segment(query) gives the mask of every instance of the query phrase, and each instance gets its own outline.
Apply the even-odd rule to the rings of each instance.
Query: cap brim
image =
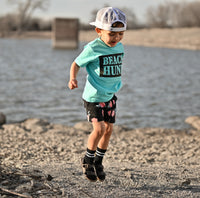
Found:
[[[90,22],[92,23],[88,23],[91,25],[101,29],[115,32],[125,31],[126,29],[126,24],[125,24],[122,22],[124,25],[124,27],[110,27],[110,25],[103,25],[97,22]]]
[[[92,23],[88,23],[91,25],[96,26],[96,22],[90,22]]]

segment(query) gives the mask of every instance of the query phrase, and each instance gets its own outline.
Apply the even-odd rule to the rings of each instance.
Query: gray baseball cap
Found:
[[[106,7],[101,9],[97,12],[97,13],[95,22],[91,22],[90,25],[96,26],[98,28],[105,30],[113,31],[116,32],[125,31],[127,26],[126,17],[125,15],[120,9],[111,7]],[[117,22],[120,22],[125,26],[121,27],[112,27],[113,24]]]

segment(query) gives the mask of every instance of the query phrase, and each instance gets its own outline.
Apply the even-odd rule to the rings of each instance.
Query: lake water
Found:
[[[85,77],[86,73],[84,69],[80,70],[78,78],[79,84],[79,88],[71,91],[67,87],[70,66],[72,62],[82,49],[84,44],[82,42],[78,50],[59,50],[51,49],[51,40],[33,39],[22,40],[12,39],[0,39],[0,111],[6,115],[9,123],[23,120],[27,118],[42,118],[54,123],[60,123],[66,125],[74,125],[76,122],[86,120],[85,111],[83,107],[81,97],[85,81]],[[117,95],[118,97],[117,124],[122,124],[131,128],[146,127],[183,128],[188,126],[183,122],[188,116],[195,115],[200,115],[200,51],[194,51],[174,49],[156,48],[125,46],[125,55],[123,67],[123,87]]]

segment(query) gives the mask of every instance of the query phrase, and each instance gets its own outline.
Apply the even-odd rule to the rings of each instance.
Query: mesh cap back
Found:
[[[89,24],[96,26],[98,28],[111,31],[125,31],[126,29],[126,17],[125,15],[120,9],[111,7],[106,7],[101,9],[97,12],[96,21]],[[123,24],[123,27],[112,27],[113,24],[117,22],[119,22]]]

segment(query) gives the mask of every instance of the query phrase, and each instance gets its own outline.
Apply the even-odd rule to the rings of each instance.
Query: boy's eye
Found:
[[[110,33],[109,36],[114,36],[116,34],[114,33]]]
[[[109,33],[109,36],[115,36],[117,34],[115,33]],[[123,36],[124,32],[119,32],[119,35],[122,36]]]

